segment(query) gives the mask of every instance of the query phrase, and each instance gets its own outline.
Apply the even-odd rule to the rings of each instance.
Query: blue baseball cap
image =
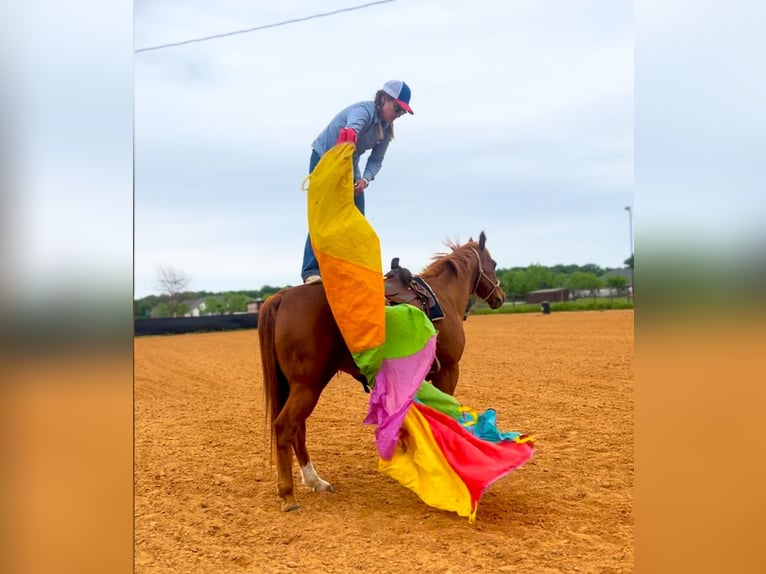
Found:
[[[405,82],[398,80],[389,80],[383,86],[383,91],[390,96],[406,111],[410,114],[415,114],[409,104],[411,96],[411,91],[409,87]]]

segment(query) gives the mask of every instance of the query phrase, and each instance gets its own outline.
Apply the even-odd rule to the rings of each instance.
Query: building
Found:
[[[544,301],[553,302],[566,302],[570,300],[570,291],[566,288],[552,288],[548,289],[542,289],[528,292],[525,297],[525,303],[540,303]]]

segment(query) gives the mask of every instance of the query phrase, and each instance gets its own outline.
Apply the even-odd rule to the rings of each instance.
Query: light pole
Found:
[[[634,299],[635,295],[634,270],[635,262],[633,244],[632,215],[632,210],[630,206],[626,206],[624,209],[628,212],[629,218],[629,233],[630,249],[631,263],[630,267],[631,275],[631,295]]]

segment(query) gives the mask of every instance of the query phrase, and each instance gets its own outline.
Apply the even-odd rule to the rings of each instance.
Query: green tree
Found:
[[[554,275],[548,268],[539,264],[531,264],[526,271],[526,280],[529,287],[528,291],[542,289],[546,289],[554,287]]]
[[[579,270],[578,266],[573,264],[565,265],[561,264],[557,264],[550,268],[550,271],[556,275],[564,275],[569,276],[574,272]]]
[[[228,314],[238,312],[247,312],[247,301],[253,299],[249,292],[240,291],[238,292],[226,292],[219,296],[218,303],[216,308],[218,313],[223,314]]]
[[[230,313],[237,312],[242,312],[246,311],[246,303],[249,298],[245,295],[240,293],[230,293],[232,292],[224,294],[224,304],[226,312]]]
[[[591,273],[597,277],[603,274],[606,271],[598,265],[591,263],[587,263],[579,268],[579,271],[586,273]]]
[[[521,269],[511,269],[503,272],[500,278],[502,288],[511,299],[516,299],[521,298],[530,290],[527,283],[527,275],[525,270]]]
[[[569,274],[561,272],[555,274],[553,280],[553,287],[565,287],[569,278]]]
[[[159,302],[154,308],[152,312],[153,317],[163,318],[167,318],[172,316],[172,312],[168,303],[166,302]]]
[[[576,271],[570,277],[567,285],[566,285],[575,296],[580,292],[589,291],[595,300],[597,290],[603,286],[603,281],[595,274],[590,272]]]
[[[143,300],[135,300],[134,303],[134,319],[144,318],[148,318],[151,314],[152,306],[151,304]]]
[[[223,306],[221,302],[218,298],[211,296],[205,297],[205,313],[211,315],[217,315],[222,314],[223,310]]]
[[[606,279],[606,286],[609,287],[613,295],[616,291],[617,296],[621,295],[624,290],[628,284],[628,280],[624,277],[619,275],[615,275]]]

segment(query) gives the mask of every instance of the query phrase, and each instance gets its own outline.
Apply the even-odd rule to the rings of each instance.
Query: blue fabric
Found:
[[[308,277],[314,275],[319,275],[319,266],[310,241],[310,237],[307,233],[307,238],[305,243],[303,259],[301,271],[301,276],[304,281]],[[364,215],[365,202],[364,197],[364,191],[360,194],[354,196],[354,203],[357,208]],[[316,150],[312,150],[309,167],[309,174],[312,173],[319,161],[320,157]]]
[[[515,432],[502,432],[497,428],[496,421],[496,413],[494,409],[487,409],[484,413],[480,414],[475,425],[464,426],[465,429],[481,439],[495,443],[509,440],[512,441],[521,436],[521,433]]]

